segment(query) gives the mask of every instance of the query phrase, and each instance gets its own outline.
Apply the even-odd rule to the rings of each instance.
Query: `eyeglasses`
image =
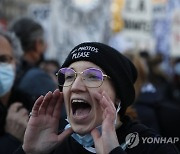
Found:
[[[103,74],[103,72],[99,69],[95,68],[91,68],[85,69],[85,70],[81,72],[77,72],[74,70],[70,68],[61,68],[58,72],[57,74],[59,86],[66,87],[71,86],[77,77],[78,74],[81,75],[81,78],[84,83],[87,87],[93,88],[100,87],[102,84],[104,79],[107,78],[111,78],[107,75]]]
[[[14,58],[8,55],[0,55],[0,63],[11,63],[13,59]]]

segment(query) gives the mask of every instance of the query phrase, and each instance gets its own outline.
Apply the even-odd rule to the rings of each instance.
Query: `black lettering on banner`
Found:
[[[165,13],[166,9],[165,6],[154,6],[153,11],[155,13]]]
[[[141,12],[146,12],[145,4],[144,0],[141,0],[139,4],[139,6],[138,10]]]
[[[125,25],[125,29],[134,30],[139,30],[147,32],[151,31],[150,30],[150,23],[149,22],[141,21],[137,21],[129,20],[125,19],[124,21]]]
[[[146,2],[143,0],[137,0],[139,1],[136,0],[136,2],[133,0],[126,0],[125,7],[126,12],[146,12],[147,7],[146,6]]]

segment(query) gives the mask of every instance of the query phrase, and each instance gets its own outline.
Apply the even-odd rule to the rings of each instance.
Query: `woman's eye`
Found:
[[[65,80],[73,80],[74,79],[74,75],[72,74],[70,75],[65,75]]]
[[[87,77],[89,80],[99,80],[99,77],[96,75],[92,74],[88,74]]]

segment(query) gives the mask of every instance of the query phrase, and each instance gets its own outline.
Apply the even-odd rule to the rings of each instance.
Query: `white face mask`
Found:
[[[0,63],[0,97],[4,95],[11,90],[12,87],[14,82],[15,76],[14,68],[12,64],[4,63]]]

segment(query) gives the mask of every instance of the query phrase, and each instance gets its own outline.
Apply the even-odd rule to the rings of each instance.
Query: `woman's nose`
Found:
[[[86,87],[81,76],[82,75],[78,75],[74,81],[71,87],[71,91],[85,91],[86,89]]]

